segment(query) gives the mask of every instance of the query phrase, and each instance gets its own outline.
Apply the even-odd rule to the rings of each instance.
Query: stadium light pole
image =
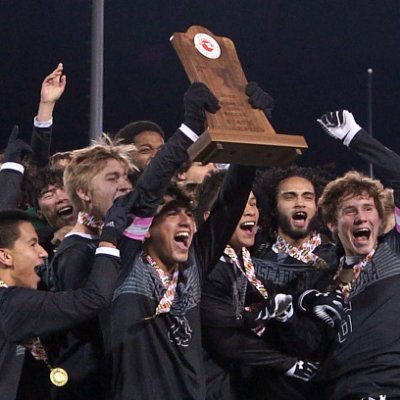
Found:
[[[104,0],[92,0],[92,7],[91,56],[91,74],[90,97],[90,139],[97,140],[101,137],[103,130],[103,76],[104,54]]]

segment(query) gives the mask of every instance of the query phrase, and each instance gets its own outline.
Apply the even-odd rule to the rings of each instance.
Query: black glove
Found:
[[[217,112],[220,108],[218,99],[214,95],[206,85],[200,82],[193,82],[184,95],[184,124],[188,126],[192,131],[199,135],[205,131],[205,111],[212,113]]]
[[[315,376],[318,370],[319,363],[315,362],[303,361],[299,360],[287,371],[286,371],[285,375],[288,376],[308,382],[311,379]]]
[[[130,212],[134,202],[135,198],[135,192],[134,190],[124,195],[119,197],[118,197],[108,211],[104,220],[104,224],[102,232],[100,237],[100,241],[112,243],[116,246],[122,234],[127,226],[129,226],[132,221],[132,217],[130,216]]]
[[[249,98],[248,100],[250,104],[253,108],[261,109],[269,119],[272,117],[272,113],[274,106],[274,100],[271,95],[266,92],[264,92],[262,88],[260,88],[256,82],[249,82],[246,87],[245,92]]]
[[[331,327],[338,326],[341,324],[343,317],[344,299],[340,290],[322,293],[316,290],[307,290],[301,294],[298,300],[298,306],[303,311],[312,313]]]
[[[19,132],[19,126],[15,125],[9,137],[7,146],[4,152],[4,162],[14,162],[20,164],[25,155],[33,153],[30,146],[22,140],[18,138]]]
[[[292,296],[279,293],[278,294],[271,296],[259,303],[254,304],[247,308],[243,315],[244,320],[247,326],[254,328],[264,324],[267,320],[274,318],[281,322],[285,322],[293,315]]]

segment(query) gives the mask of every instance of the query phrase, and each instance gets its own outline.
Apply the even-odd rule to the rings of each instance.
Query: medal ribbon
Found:
[[[321,264],[321,262],[325,263],[322,259],[313,253],[316,247],[318,247],[321,243],[321,238],[319,234],[314,233],[308,241],[304,243],[298,248],[290,244],[284,239],[278,235],[277,239],[274,245],[272,246],[272,250],[276,253],[285,253],[294,258],[306,264],[311,264],[317,266]]]
[[[158,274],[166,290],[157,307],[154,316],[145,319],[150,319],[154,318],[163,313],[168,313],[170,310],[175,296],[176,290],[179,274],[179,270],[177,267],[172,276],[161,269],[157,264],[149,255],[145,255],[146,260],[155,270]]]
[[[261,281],[260,282],[256,276],[255,269],[253,263],[251,259],[250,253],[247,248],[243,247],[241,251],[243,259],[244,271],[242,268],[238,256],[234,250],[231,246],[227,245],[224,252],[230,259],[235,266],[244,274],[247,279],[258,291],[265,299],[268,298],[268,293]]]
[[[84,212],[79,212],[77,222],[85,226],[95,229],[100,230],[103,226],[103,221],[100,219],[88,213]]]
[[[264,299],[268,299],[268,293],[261,281],[258,280],[255,273],[254,265],[251,259],[250,253],[246,247],[242,247],[242,256],[243,260],[244,270],[242,268],[238,257],[235,251],[231,246],[227,245],[224,252],[230,259],[234,266],[235,266],[240,270],[250,283],[254,287],[258,290],[258,292],[262,295]],[[265,331],[265,325],[261,325],[251,330],[260,337]],[[250,311],[250,307],[245,307],[245,311]]]
[[[373,256],[375,252],[375,249],[373,249],[350,269],[346,270],[352,270],[352,277],[351,281],[345,281],[341,279],[344,275],[344,271],[346,271],[345,264],[345,256],[340,259],[339,269],[334,278],[336,280],[339,282],[339,287],[343,294],[346,299],[348,298],[353,288],[353,285],[364,269],[367,263],[371,261]]]

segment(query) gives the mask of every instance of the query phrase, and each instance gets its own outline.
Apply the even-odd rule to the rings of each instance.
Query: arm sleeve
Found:
[[[17,208],[21,200],[22,196],[21,187],[23,178],[23,174],[17,171],[10,169],[2,169],[0,172],[0,188],[8,188],[5,190],[0,190],[0,209],[13,208]]]
[[[385,184],[392,188],[395,192],[400,190],[400,156],[369,135],[366,131],[362,129],[356,135],[350,143],[349,148],[367,161],[372,163],[376,168],[376,172],[381,180],[385,181]],[[399,208],[400,205],[396,204]]]
[[[94,260],[94,251],[86,246],[71,246],[53,259],[51,267],[54,275],[54,283],[57,291],[63,291],[73,289],[77,289],[84,286],[90,274]]]
[[[179,129],[178,129],[165,145],[160,149],[155,157],[151,161],[140,177],[135,188],[137,198],[131,211],[136,215],[142,217],[152,216],[154,215],[171,180],[175,172],[188,157],[187,149],[194,142],[192,140]]]
[[[95,259],[95,264],[85,287],[74,291],[52,293],[17,287],[4,288],[0,289],[0,314],[2,330],[7,341],[14,342],[20,342],[30,337],[43,335],[71,328],[75,325],[93,317],[102,309],[109,305],[115,286],[118,274],[119,258],[110,255],[98,254]]]
[[[49,161],[50,155],[50,151],[52,132],[52,125],[45,127],[37,127],[34,123],[31,139],[32,156],[32,160],[37,166],[42,167],[47,166]]]
[[[202,224],[195,236],[194,241],[196,253],[200,268],[200,272],[204,279],[208,272],[215,266],[225,247],[232,235],[241,217],[251,191],[256,170],[255,167],[231,165],[224,179],[221,190],[217,199],[206,222]]]
[[[251,366],[266,366],[284,372],[291,368],[296,363],[297,358],[285,355],[272,347],[262,339],[256,336],[254,333],[239,329],[219,328],[212,328],[206,327],[206,338],[204,342],[206,348],[210,353],[229,361]]]

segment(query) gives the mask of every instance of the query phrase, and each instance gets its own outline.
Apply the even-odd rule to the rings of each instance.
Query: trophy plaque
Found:
[[[285,166],[289,164],[307,148],[306,140],[301,136],[276,133],[262,110],[252,108],[245,93],[247,81],[238,58],[234,44],[229,38],[216,36],[204,27],[194,25],[189,28],[186,33],[175,32],[170,40],[191,82],[199,81],[205,83],[220,101],[220,110],[215,114],[207,113],[208,130],[189,149],[190,158],[194,161],[241,164],[245,165],[268,166]]]

